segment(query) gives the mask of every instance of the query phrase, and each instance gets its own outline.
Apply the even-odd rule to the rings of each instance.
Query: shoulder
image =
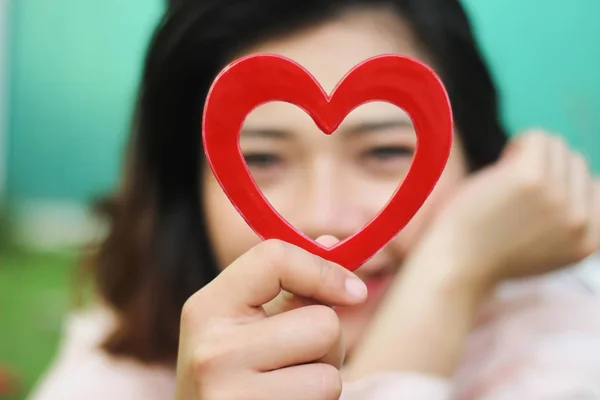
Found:
[[[118,359],[107,354],[99,346],[115,324],[114,316],[104,308],[95,309],[73,313],[66,321],[63,338],[54,361],[32,394],[31,400],[51,400],[58,399],[65,400],[85,398],[89,400],[111,398],[118,398],[160,400],[172,398],[174,391],[174,372],[165,367],[153,367],[144,365],[129,359]]]

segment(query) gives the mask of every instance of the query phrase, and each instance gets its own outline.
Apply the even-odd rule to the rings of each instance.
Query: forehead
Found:
[[[390,11],[382,9],[380,10],[361,10],[349,11],[332,20],[324,22],[284,36],[265,41],[247,50],[243,55],[260,52],[279,54],[298,62],[312,74],[327,92],[331,92],[340,79],[357,64],[369,58],[384,54],[401,54],[427,62],[426,58],[409,26],[402,18]]]
[[[383,54],[401,54],[427,62],[426,57],[408,24],[399,16],[389,10],[361,10],[349,11],[332,20],[300,30],[286,36],[273,38],[263,42],[249,49],[241,55],[245,55],[260,52],[278,54],[296,61],[310,72],[327,92],[331,92],[342,77],[355,66],[366,59]],[[286,103],[268,103],[258,108],[249,115],[245,126],[257,124],[263,126],[267,123],[276,127],[302,124],[308,127],[313,124],[309,116],[296,107]],[[408,120],[408,116],[403,111],[389,104],[379,102],[364,105],[353,112],[342,122],[342,127],[351,124],[353,120],[360,120],[366,117],[379,118],[393,116]]]

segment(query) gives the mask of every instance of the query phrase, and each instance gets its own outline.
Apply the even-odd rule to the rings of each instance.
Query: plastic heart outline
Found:
[[[339,264],[350,270],[358,268],[395,237],[413,217],[427,199],[442,174],[449,156],[452,143],[453,121],[449,98],[441,81],[432,69],[416,60],[398,55],[384,55],[371,58],[357,65],[345,75],[329,96],[312,75],[300,65],[282,56],[267,54],[254,54],[234,61],[221,71],[213,83],[206,100],[203,117],[203,144],[208,163],[221,187],[233,205],[256,234],[263,239],[276,238],[301,247],[312,253]],[[412,120],[417,136],[417,146],[411,166],[404,180],[381,211],[360,230],[329,248],[322,246],[293,227],[273,208],[256,185],[244,160],[239,143],[240,130],[247,115],[259,105],[273,101],[283,101],[296,105],[309,114],[324,134],[332,134],[351,111],[363,104],[374,101],[385,101],[405,110]]]

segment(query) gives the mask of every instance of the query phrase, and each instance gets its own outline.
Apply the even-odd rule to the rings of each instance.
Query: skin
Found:
[[[582,259],[600,247],[600,188],[590,175],[583,159],[550,134],[534,131],[525,133],[512,142],[498,163],[472,176],[466,175],[465,160],[458,136],[442,178],[423,208],[397,238],[354,274],[291,245],[276,241],[260,242],[229,203],[208,169],[202,181],[210,237],[222,274],[188,300],[183,310],[177,376],[177,399],[234,399],[239,398],[338,399],[343,380],[354,380],[379,371],[410,371],[451,377],[477,308],[499,281],[545,273]],[[246,120],[241,146],[254,177],[273,206],[299,230],[327,245],[353,233],[377,213],[406,174],[415,137],[403,112],[382,104],[370,104],[351,113],[333,137],[325,137],[300,110],[284,104],[268,104],[254,111]],[[353,65],[376,54],[399,53],[428,61],[405,23],[385,13],[361,11],[347,14],[338,20],[259,45],[247,52],[263,51],[282,54],[303,64],[328,91]]]

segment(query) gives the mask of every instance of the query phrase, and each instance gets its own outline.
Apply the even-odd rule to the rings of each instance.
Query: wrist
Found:
[[[421,287],[428,287],[441,296],[445,295],[452,296],[456,295],[471,299],[476,302],[483,300],[496,286],[498,279],[489,272],[497,269],[490,265],[492,261],[488,258],[482,256],[480,251],[466,244],[467,240],[462,240],[455,234],[444,235],[433,232],[421,241],[418,247],[413,252],[405,264],[406,279],[418,281]]]

